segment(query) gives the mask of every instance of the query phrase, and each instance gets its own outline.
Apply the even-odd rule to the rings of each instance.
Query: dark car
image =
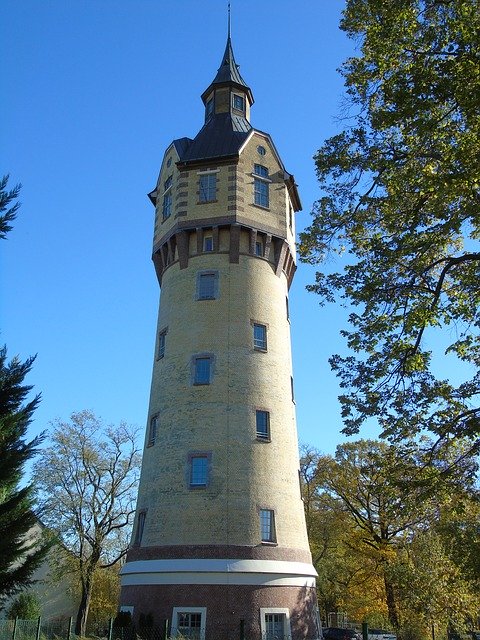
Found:
[[[322,630],[324,640],[362,640],[362,634],[352,629],[333,627],[327,627]]]

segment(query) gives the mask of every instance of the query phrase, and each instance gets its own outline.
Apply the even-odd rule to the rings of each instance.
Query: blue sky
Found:
[[[226,0],[3,0],[0,30],[3,99],[0,108],[1,123],[2,172],[11,174],[11,185],[22,182],[21,208],[13,231],[1,246],[1,340],[7,344],[10,356],[39,354],[28,380],[43,397],[31,430],[31,436],[47,428],[50,421],[88,407],[110,424],[123,420],[144,428],[148,403],[159,289],[151,260],[154,210],[145,195],[154,187],[165,147],[175,138],[195,135],[202,125],[203,111],[200,95],[216,74],[226,42]],[[288,170],[295,175],[304,208],[297,218],[297,230],[307,225],[312,204],[319,196],[312,156],[321,143],[341,127],[338,119],[343,103],[343,81],[336,69],[354,48],[338,27],[343,0],[233,0],[232,5],[232,39],[237,62],[255,97],[251,120],[254,126],[271,134]],[[337,382],[327,363],[327,356],[344,348],[338,331],[345,325],[345,313],[333,305],[321,308],[315,295],[305,291],[305,285],[314,280],[314,269],[300,263],[291,292],[292,339],[299,439],[325,452],[332,452],[342,438]]]

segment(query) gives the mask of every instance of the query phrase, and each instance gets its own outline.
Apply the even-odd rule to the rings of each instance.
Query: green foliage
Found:
[[[41,610],[39,600],[35,593],[31,592],[21,592],[16,598],[7,611],[7,619],[13,619],[18,618],[22,620],[31,620],[38,619],[41,614]]]
[[[33,509],[33,485],[19,487],[25,463],[35,455],[43,436],[36,438],[30,441],[26,440],[27,430],[39,401],[39,395],[27,402],[25,401],[32,387],[24,384],[24,379],[31,369],[34,358],[30,358],[22,363],[17,357],[8,362],[6,347],[0,349],[0,541],[0,600],[10,596],[31,583],[32,575],[47,553],[48,545],[43,542],[40,534],[30,535],[38,528],[37,519]]]
[[[105,425],[88,410],[71,414],[69,422],[56,421],[50,437],[51,445],[44,449],[34,468],[34,475],[39,494],[43,521],[51,530],[55,531],[72,557],[80,583],[80,600],[75,629],[76,634],[83,636],[94,591],[95,577],[100,569],[112,567],[126,554],[133,520],[140,465],[140,457],[136,441],[136,430],[123,423],[116,427]],[[106,580],[107,591],[116,586]]]
[[[347,0],[341,28],[359,43],[360,55],[346,61],[343,70],[354,121],[343,132],[326,141],[315,157],[319,181],[325,195],[316,203],[311,226],[301,236],[300,252],[303,260],[317,265],[336,252],[344,266],[338,273],[317,273],[315,284],[309,287],[327,301],[333,301],[338,294],[351,306],[350,331],[343,331],[352,355],[331,357],[331,365],[345,391],[340,397],[346,434],[357,433],[367,418],[376,417],[385,436],[397,441],[428,429],[440,442],[458,436],[468,440],[472,456],[479,450],[480,324],[479,177],[480,161],[480,13],[477,0],[406,0],[397,3],[380,0]],[[439,349],[448,362],[464,363],[460,381],[449,381],[435,374]],[[439,335],[446,345],[437,347]]]
[[[20,205],[18,201],[11,205],[12,202],[17,199],[22,185],[16,185],[13,189],[9,190],[6,189],[9,177],[8,175],[7,175],[0,179],[0,239],[5,239],[7,234],[13,227],[9,224],[14,221],[16,217],[17,211]]]
[[[351,620],[368,620],[372,626],[393,626],[404,637],[411,633],[417,638],[428,637],[433,620],[446,632],[447,627],[460,628],[480,613],[480,576],[476,575],[478,543],[473,528],[478,525],[478,495],[474,480],[475,465],[471,460],[463,467],[456,465],[455,472],[445,478],[441,470],[449,462],[444,449],[439,451],[440,459],[429,458],[415,443],[393,446],[383,441],[362,440],[338,446],[334,457],[322,455],[310,449],[304,449],[301,461],[302,493],[312,554],[318,573],[317,589],[322,612],[345,610]],[[458,460],[460,445],[457,441],[449,459]]]

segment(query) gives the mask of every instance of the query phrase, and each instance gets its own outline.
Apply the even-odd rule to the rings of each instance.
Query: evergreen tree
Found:
[[[47,551],[47,545],[37,537],[33,540],[30,534],[37,521],[33,508],[33,487],[29,485],[19,488],[25,463],[33,457],[43,437],[38,437],[30,441],[26,440],[27,429],[39,400],[38,395],[29,402],[24,402],[32,387],[23,384],[24,378],[30,371],[34,358],[30,357],[23,363],[17,357],[7,362],[7,350],[5,346],[0,348],[0,557],[0,606],[3,600],[31,583],[32,575],[43,559]],[[11,229],[8,223],[14,220],[18,206],[18,202],[10,206],[11,202],[18,196],[19,186],[9,192],[5,190],[8,176],[0,180],[0,238],[5,238],[5,233]]]

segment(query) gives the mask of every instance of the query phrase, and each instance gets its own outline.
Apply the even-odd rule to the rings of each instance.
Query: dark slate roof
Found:
[[[179,151],[180,158],[180,163],[187,163],[232,156],[237,155],[241,146],[247,137],[252,127],[246,119],[240,116],[233,115],[229,113],[215,115],[204,125],[195,138],[188,146],[185,146],[182,155]],[[188,141],[187,137],[182,139],[182,141]],[[175,141],[178,151],[179,147],[176,143],[180,141]]]
[[[179,158],[182,158],[192,141],[193,140],[187,137],[184,137],[173,141],[173,143],[178,154]]]
[[[235,61],[230,35],[227,40],[225,51],[219,68],[216,76],[212,82],[214,84],[233,82],[246,88],[248,88],[248,86],[243,79],[239,71],[239,67]]]
[[[232,47],[230,35],[228,35],[225,51],[222,60],[221,64],[213,81],[201,96],[204,102],[212,87],[216,85],[225,85],[232,84],[242,88],[247,92],[250,100],[250,105],[254,102],[251,90],[245,82],[242,77],[239,70],[239,65],[236,64]]]

